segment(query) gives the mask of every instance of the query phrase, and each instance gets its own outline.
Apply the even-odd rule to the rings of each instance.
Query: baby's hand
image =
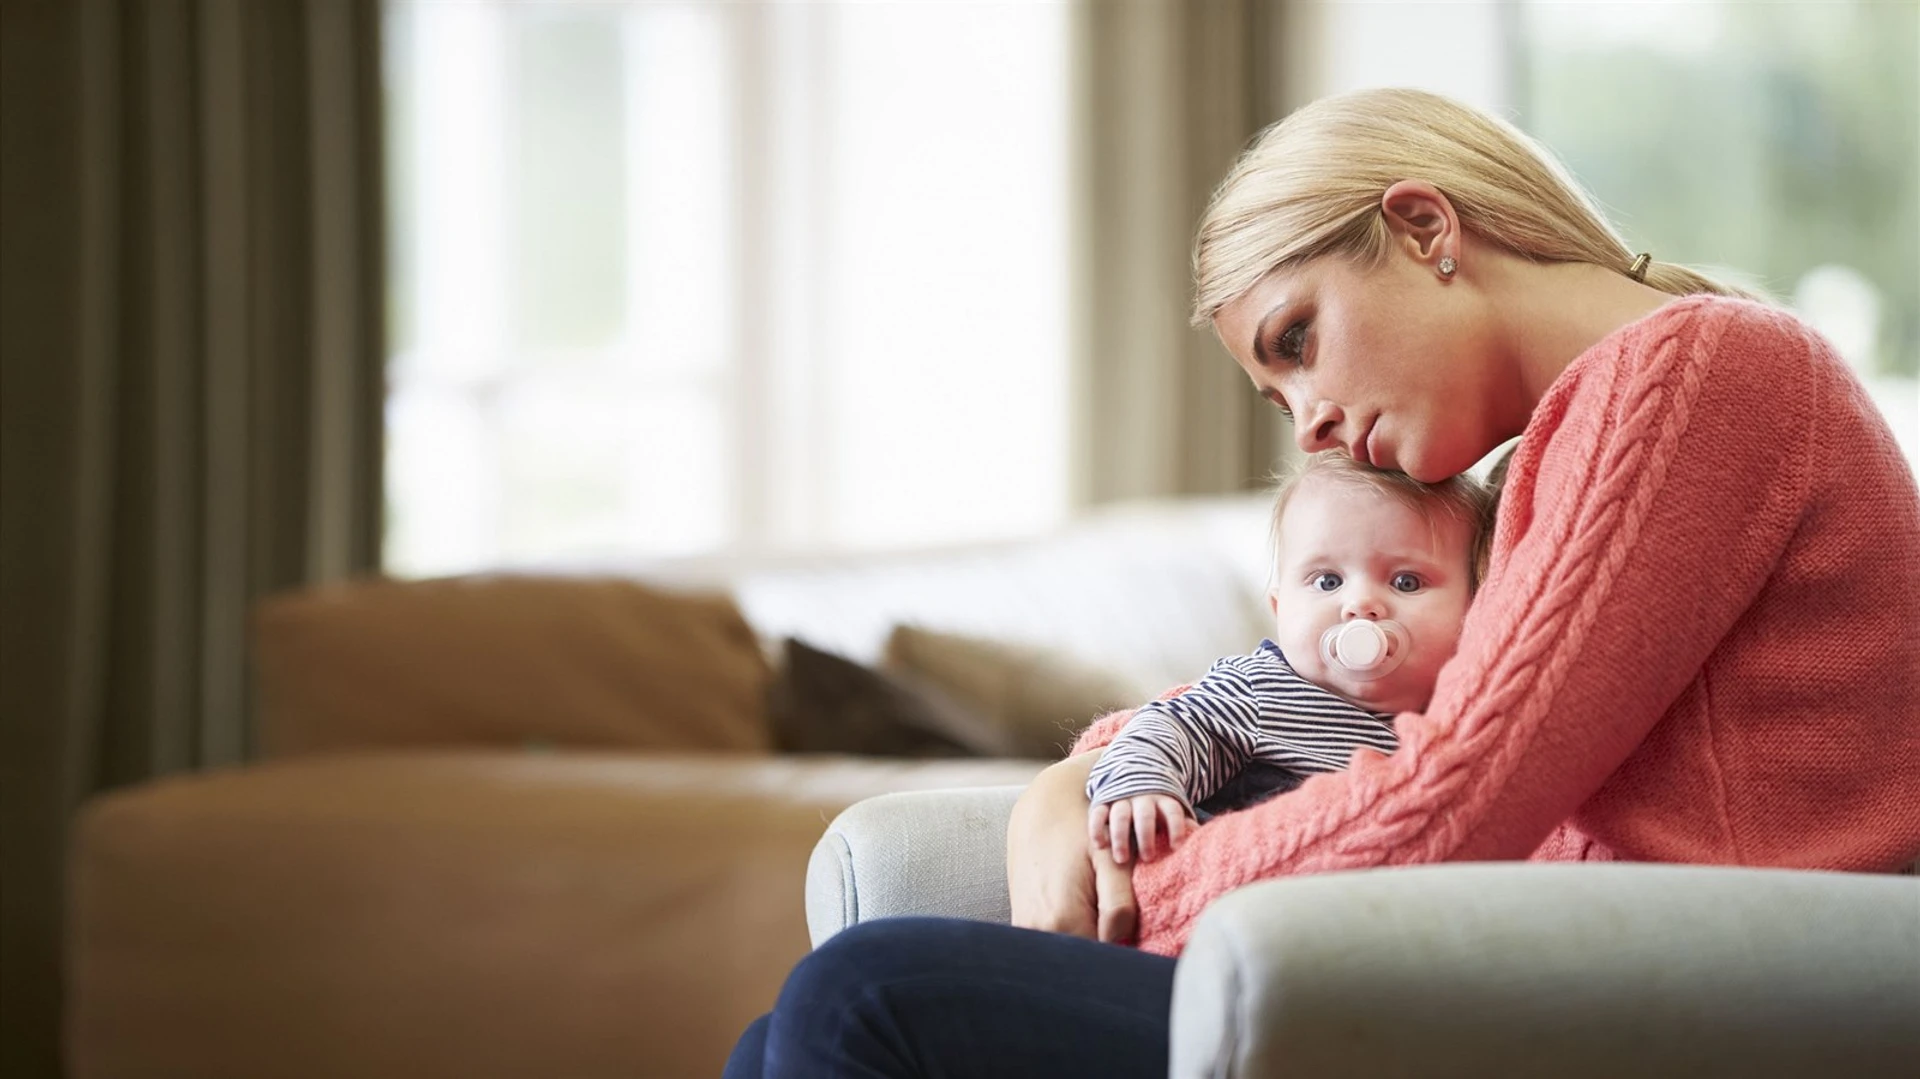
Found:
[[[1172,852],[1196,824],[1181,801],[1168,795],[1146,794],[1090,806],[1089,819],[1089,835],[1094,848],[1110,850],[1117,864],[1126,864],[1132,851],[1137,848],[1141,861],[1150,862]],[[1164,846],[1160,838],[1164,832],[1166,838]]]

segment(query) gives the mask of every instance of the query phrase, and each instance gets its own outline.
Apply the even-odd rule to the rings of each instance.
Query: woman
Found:
[[[1194,831],[1173,855],[1126,871],[1088,853],[1084,785],[1092,762],[1127,716],[1102,719],[1024,794],[1009,825],[1009,877],[1016,928],[927,919],[875,923],[845,932],[798,966],[774,1013],[748,1030],[729,1065],[728,1076],[1164,1076],[1173,961],[1201,910],[1232,887],[1287,874],[1454,860],[1639,860],[1896,872],[1920,855],[1920,494],[1885,424],[1828,346],[1791,318],[1685,269],[1632,257],[1577,186],[1523,135],[1497,120],[1428,93],[1377,90],[1320,101],[1265,132],[1235,166],[1204,216],[1196,246],[1196,321],[1210,322],[1257,390],[1292,416],[1303,452],[1344,447],[1358,459],[1429,481],[1456,475],[1515,434],[1490,573],[1426,713],[1399,716],[1397,754],[1357,754],[1350,768]]]

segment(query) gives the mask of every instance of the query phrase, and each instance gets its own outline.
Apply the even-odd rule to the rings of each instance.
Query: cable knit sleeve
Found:
[[[1490,577],[1469,614],[1459,650],[1444,669],[1427,711],[1397,717],[1402,748],[1391,756],[1361,750],[1347,771],[1316,776],[1289,794],[1199,828],[1173,855],[1135,869],[1143,949],[1175,955],[1204,907],[1229,889],[1275,876],[1409,863],[1525,858],[1606,780],[1657,723],[1765,583],[1795,528],[1808,490],[1810,441],[1822,408],[1807,356],[1819,344],[1787,316],[1741,300],[1689,298],[1617,332],[1577,359],[1542,399],[1510,467]],[[1097,724],[1081,741],[1089,749],[1125,721],[1122,714]]]

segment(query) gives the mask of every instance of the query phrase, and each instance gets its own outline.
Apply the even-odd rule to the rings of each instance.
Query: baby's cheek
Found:
[[[1318,652],[1318,635],[1310,619],[1303,618],[1281,619],[1275,628],[1273,639],[1293,667],[1306,677],[1315,678],[1325,675]]]
[[[1430,613],[1423,621],[1422,634],[1432,646],[1432,650],[1440,653],[1443,657],[1451,654],[1458,644],[1466,613],[1465,603],[1447,605]]]
[[[1317,648],[1301,648],[1289,647],[1286,643],[1276,641],[1281,647],[1289,663],[1297,674],[1312,682],[1324,685],[1330,681],[1330,674],[1320,659]]]

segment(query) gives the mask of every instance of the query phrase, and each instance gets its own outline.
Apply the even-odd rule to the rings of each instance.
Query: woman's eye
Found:
[[[1318,591],[1329,592],[1337,590],[1343,582],[1339,575],[1331,572],[1322,572],[1311,579],[1310,586]]]
[[[1400,573],[1395,576],[1390,583],[1397,592],[1410,593],[1418,591],[1422,585],[1420,579],[1417,575],[1410,573]]]
[[[1281,359],[1297,365],[1302,362],[1309,324],[1305,319],[1290,324],[1276,336],[1270,344],[1270,352]]]

